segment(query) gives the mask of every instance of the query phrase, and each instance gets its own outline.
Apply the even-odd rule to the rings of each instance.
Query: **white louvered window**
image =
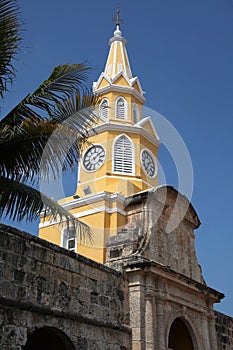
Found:
[[[103,99],[99,107],[99,111],[100,115],[101,118],[108,119],[109,115],[109,106],[108,101],[105,97],[105,99]]]
[[[118,73],[122,72],[122,63],[120,62],[119,61],[117,67],[118,65]]]
[[[134,172],[134,152],[133,145],[130,139],[125,135],[122,135],[116,139],[114,146],[113,153],[114,157],[113,162],[113,172],[125,174],[133,174]]]
[[[119,97],[116,101],[116,118],[119,119],[126,119],[126,115],[127,105],[125,99],[121,97]]]
[[[139,111],[138,106],[135,102],[133,105],[133,122],[136,124],[139,120]]]

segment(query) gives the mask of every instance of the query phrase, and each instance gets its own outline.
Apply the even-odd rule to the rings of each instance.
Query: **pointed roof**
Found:
[[[112,79],[120,72],[124,72],[126,76],[130,79],[132,78],[132,74],[128,57],[126,47],[126,39],[122,36],[122,32],[120,30],[118,25],[117,28],[114,32],[114,36],[109,40],[109,44],[110,48],[107,60],[105,67],[104,73]]]
[[[123,85],[131,89],[136,90],[135,92],[139,94],[143,100],[143,91],[140,84],[138,77],[133,77],[128,56],[126,48],[126,39],[122,35],[120,28],[120,24],[119,9],[116,18],[116,29],[113,34],[113,36],[109,40],[109,45],[110,47],[104,71],[101,74],[97,82],[93,84],[94,91],[101,89],[106,84],[112,86],[122,86],[122,82],[124,82]]]

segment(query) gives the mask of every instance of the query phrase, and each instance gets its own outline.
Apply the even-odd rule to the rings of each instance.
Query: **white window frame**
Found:
[[[107,98],[104,98],[101,102],[99,106],[99,114],[101,119],[105,121],[109,119],[109,102]],[[103,113],[104,109],[102,108],[101,108],[104,103],[107,103],[107,107],[105,108],[106,112],[106,116],[104,116],[104,111]]]
[[[119,96],[115,101],[115,118],[119,120],[123,120],[127,119],[127,111],[128,105],[127,107],[127,102],[123,96]],[[124,102],[124,117],[122,118],[118,117],[118,102],[121,98]]]
[[[70,227],[70,232],[68,231],[68,227],[65,227],[62,231],[62,247],[67,249],[67,250],[76,252],[77,242],[76,234],[75,229],[74,227]],[[69,248],[69,242],[71,241],[74,240],[74,247],[70,249]],[[71,235],[72,233],[72,237],[67,236],[70,234]]]
[[[112,148],[112,171],[114,174],[131,175],[135,175],[135,148],[132,140],[125,134],[121,134],[114,140]],[[126,137],[129,142],[131,146],[131,153],[132,165],[131,172],[121,171],[115,170],[115,148],[116,144],[121,137]],[[122,160],[123,164],[123,169],[126,160],[124,159]],[[124,153],[123,154],[124,156]]]

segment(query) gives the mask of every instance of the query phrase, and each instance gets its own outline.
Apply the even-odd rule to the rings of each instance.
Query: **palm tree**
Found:
[[[68,222],[75,219],[53,200],[38,190],[39,176],[47,177],[51,170],[55,178],[60,165],[65,169],[70,168],[78,159],[83,145],[87,142],[88,130],[97,119],[93,109],[97,101],[86,86],[88,67],[84,64],[65,65],[64,64],[55,68],[49,77],[32,93],[27,96],[0,121],[0,217],[7,217],[14,220],[21,221],[26,218],[29,222],[36,219],[40,213],[55,217],[65,218]],[[0,97],[2,98],[15,77],[14,58],[18,54],[21,41],[21,27],[19,19],[19,13],[14,0],[0,0]],[[81,234],[90,232],[85,225],[80,224]]]

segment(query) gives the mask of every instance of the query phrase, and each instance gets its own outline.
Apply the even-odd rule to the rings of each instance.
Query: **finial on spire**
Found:
[[[123,23],[123,19],[120,18],[120,9],[118,6],[116,13],[116,17],[115,17],[112,19],[115,23],[116,21],[116,25],[118,31],[119,29],[120,23]]]

